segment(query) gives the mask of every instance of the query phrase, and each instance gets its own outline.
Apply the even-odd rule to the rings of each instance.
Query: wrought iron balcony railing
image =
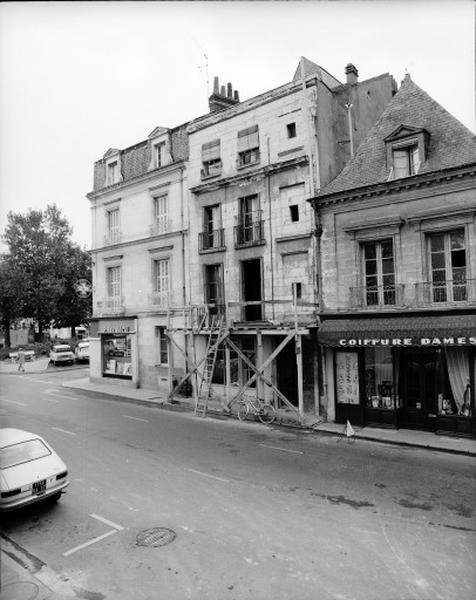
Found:
[[[471,279],[462,278],[459,280],[447,280],[435,282],[426,281],[415,283],[415,300],[416,304],[421,306],[430,305],[453,305],[476,304],[476,279]]]
[[[222,249],[225,247],[224,238],[224,228],[216,229],[210,231],[199,232],[199,251],[204,251],[214,249]]]
[[[169,232],[171,228],[170,225],[170,219],[161,218],[156,220],[152,225],[151,223],[149,230],[151,235],[157,235]]]
[[[389,285],[350,287],[351,304],[353,308],[363,308],[372,309],[378,307],[383,307],[400,306],[404,304],[404,292],[405,288],[404,284]]]
[[[149,304],[162,308],[167,308],[169,305],[169,292],[153,292],[149,294]]]
[[[100,314],[110,314],[112,315],[121,314],[125,312],[123,297],[121,296],[111,296],[97,302],[97,309]]]
[[[235,244],[235,248],[245,247],[263,244],[265,242],[264,235],[264,221],[262,220],[251,222],[234,226]]]
[[[107,231],[104,237],[104,244],[107,245],[111,244],[118,243],[123,240],[122,239],[122,232],[114,229],[112,230]]]

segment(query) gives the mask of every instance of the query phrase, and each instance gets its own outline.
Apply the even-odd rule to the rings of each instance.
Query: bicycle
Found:
[[[277,414],[274,406],[256,398],[248,397],[240,402],[237,415],[240,421],[245,421],[251,409],[255,417],[256,415],[263,424],[272,424],[276,418]]]

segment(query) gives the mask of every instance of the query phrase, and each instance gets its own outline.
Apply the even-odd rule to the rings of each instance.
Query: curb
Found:
[[[109,392],[91,390],[70,386],[66,382],[61,385],[68,389],[72,389],[82,393],[93,393],[107,399],[113,399],[116,401],[167,410],[174,412],[193,412],[195,409],[188,404],[179,402],[172,403],[165,400],[158,402],[149,400],[117,395]],[[413,442],[382,439],[355,433],[353,437],[360,440],[377,443],[418,449],[463,456],[476,457],[476,449],[474,452],[469,450],[453,448],[445,448],[434,446],[430,444],[420,444]],[[344,437],[342,433],[320,429],[313,428],[312,426],[304,426],[293,423],[280,422],[277,420],[269,427],[287,428],[302,432],[322,434],[340,438]],[[229,414],[213,409],[209,409],[206,416],[219,420],[224,420],[237,417],[233,414]]]

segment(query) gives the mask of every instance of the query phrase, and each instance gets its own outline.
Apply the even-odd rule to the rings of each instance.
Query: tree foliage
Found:
[[[9,249],[7,257],[7,271],[21,274],[20,284],[21,302],[20,316],[25,318],[30,317],[37,321],[40,334],[47,325],[73,326],[81,324],[90,315],[91,301],[78,298],[74,291],[74,282],[81,277],[90,278],[90,256],[71,240],[72,228],[57,206],[52,203],[44,211],[31,209],[25,214],[9,213],[7,226],[3,237]]]

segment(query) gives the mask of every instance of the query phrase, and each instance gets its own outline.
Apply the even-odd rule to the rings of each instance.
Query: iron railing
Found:
[[[224,228],[216,229],[210,231],[199,232],[199,251],[214,249],[220,249],[225,247],[224,240]]]
[[[238,248],[263,244],[265,242],[264,233],[264,220],[260,220],[234,226],[235,247]]]
[[[351,306],[355,308],[370,308],[390,306],[400,306],[404,304],[404,294],[405,288],[404,284],[395,284],[391,285],[369,286],[350,287]]]

